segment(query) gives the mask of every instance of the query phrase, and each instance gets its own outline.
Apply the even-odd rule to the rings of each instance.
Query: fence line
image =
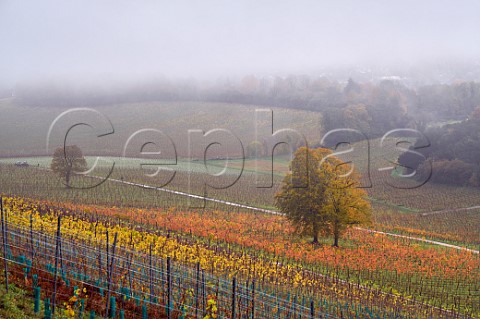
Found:
[[[54,286],[52,294],[43,293],[45,297],[51,296],[51,302],[53,315],[57,299],[64,299],[70,296],[64,293],[67,287],[73,292],[73,284],[86,286],[94,293],[105,297],[104,311],[100,315],[105,315],[112,310],[110,293],[115,300],[128,301],[156,309],[160,313],[170,314],[169,318],[186,318],[203,318],[205,314],[209,295],[214,297],[218,309],[217,318],[234,319],[253,318],[278,319],[311,318],[310,302],[302,304],[293,302],[293,297],[287,298],[271,295],[261,291],[253,283],[242,284],[234,278],[229,281],[205,272],[198,267],[192,268],[164,259],[146,255],[122,247],[115,252],[115,257],[111,256],[105,260],[107,248],[112,249],[114,244],[90,246],[72,239],[63,238],[60,231],[54,236],[11,225],[5,232],[7,239],[5,252],[1,259],[6,265],[11,264],[9,271],[11,276],[30,279],[35,277]],[[339,318],[335,315],[321,312],[317,308],[314,318]],[[140,312],[133,317],[143,317]],[[99,258],[106,261],[98,264]],[[28,257],[35,256],[33,260]]]

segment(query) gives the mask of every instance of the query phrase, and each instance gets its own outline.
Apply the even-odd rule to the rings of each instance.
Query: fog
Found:
[[[128,81],[152,77],[195,78],[201,79],[250,74],[291,73],[314,73],[326,68],[358,66],[365,67],[380,65],[405,66],[426,63],[441,63],[445,61],[478,62],[480,55],[480,41],[478,41],[480,1],[357,1],[215,1],[38,1],[0,0],[0,85],[13,85],[20,81],[33,81],[49,79],[68,79],[72,81]]]

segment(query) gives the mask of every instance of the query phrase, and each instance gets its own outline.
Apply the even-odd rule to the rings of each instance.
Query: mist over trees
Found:
[[[472,112],[468,118],[463,121],[438,127],[434,127],[427,129],[425,133],[430,142],[430,146],[414,150],[426,156],[424,162],[417,156],[411,156],[411,153],[404,153],[399,159],[399,163],[404,166],[409,168],[410,173],[416,170],[418,178],[423,179],[427,177],[431,174],[430,181],[438,183],[458,185],[461,186],[480,186],[480,105]],[[413,145],[412,149],[419,145]]]
[[[179,80],[159,79],[131,85],[121,85],[106,87],[76,87],[63,84],[46,82],[42,85],[19,84],[14,92],[15,103],[22,106],[66,107],[97,106],[136,102],[163,101],[187,101],[220,102],[289,108],[321,112],[324,118],[324,131],[340,128],[357,129],[370,138],[379,137],[392,129],[409,127],[423,130],[428,123],[450,120],[465,120],[480,103],[480,82],[461,82],[449,84],[426,85],[418,87],[408,87],[399,80],[383,80],[377,83],[367,82],[358,82],[351,78],[345,83],[321,77],[313,77],[306,75],[273,76],[259,77],[248,75],[236,81],[225,80],[214,83],[202,83],[191,79]]]
[[[54,107],[77,107],[81,106],[98,107],[132,102],[183,101],[215,102],[288,108],[318,112],[322,115],[322,133],[341,128],[356,129],[364,134],[355,137],[338,134],[326,145],[315,146],[331,147],[344,141],[353,142],[365,138],[379,138],[392,129],[411,128],[424,132],[431,142],[431,146],[420,150],[427,160],[423,161],[409,153],[401,155],[398,162],[411,172],[416,171],[416,176],[424,181],[426,177],[432,182],[468,186],[480,186],[480,137],[478,128],[480,124],[480,83],[472,81],[414,86],[408,86],[399,78],[386,79],[376,82],[361,82],[350,78],[345,82],[307,75],[263,76],[248,75],[235,80],[223,79],[216,82],[200,82],[192,79],[174,80],[163,78],[131,84],[104,86],[77,87],[59,83],[46,82],[42,85],[19,84],[13,93],[14,103],[19,106]],[[253,156],[258,150],[256,145],[248,145],[246,156]]]

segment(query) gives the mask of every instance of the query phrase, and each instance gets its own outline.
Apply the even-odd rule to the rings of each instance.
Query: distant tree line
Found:
[[[433,160],[431,181],[460,185],[480,185],[480,135],[478,128],[480,124],[480,82],[462,82],[447,84],[426,85],[413,88],[403,85],[401,81],[393,79],[381,81],[377,83],[366,82],[362,83],[349,79],[345,84],[322,77],[312,77],[304,75],[280,77],[281,76],[258,77],[250,75],[238,80],[224,80],[207,84],[189,80],[174,80],[162,79],[130,85],[105,87],[97,86],[78,88],[57,83],[48,83],[41,85],[19,84],[14,92],[16,104],[24,106],[62,107],[97,106],[125,103],[163,101],[187,101],[218,102],[283,107],[310,111],[321,112],[323,119],[323,131],[327,132],[333,129],[346,128],[359,130],[368,138],[380,137],[392,129],[401,128],[414,128],[423,132],[431,124],[456,121],[460,123],[428,128],[426,134],[432,145],[420,150],[428,160]],[[428,162],[420,162],[418,157],[406,152],[398,161],[413,170],[417,170],[417,176],[423,176],[430,172],[427,166]],[[248,145],[246,151],[248,156],[262,154],[264,147],[261,143]],[[354,142],[351,135],[343,137],[336,133],[337,140],[330,140],[331,144],[339,142]],[[359,134],[358,139],[364,138]]]
[[[416,176],[420,179],[424,179],[429,177],[432,182],[465,186],[480,186],[480,105],[471,114],[468,118],[463,121],[438,127],[434,127],[427,129],[425,133],[430,143],[429,147],[414,149],[421,145],[415,145],[410,148],[426,156],[424,160],[407,152],[400,156],[399,162],[402,166],[407,167],[409,172],[416,171]]]
[[[422,86],[417,88],[409,88],[396,80],[385,80],[378,83],[360,83],[350,79],[346,84],[320,77],[316,78],[304,75],[283,77],[275,76],[259,78],[251,75],[236,81],[223,80],[213,84],[202,84],[192,80],[182,80],[174,81],[165,79],[107,88],[98,87],[75,89],[67,85],[48,83],[41,85],[19,84],[15,91],[15,102],[20,105],[29,106],[68,107],[109,105],[123,103],[158,101],[187,101],[221,102],[283,107],[322,112],[324,119],[324,131],[339,128],[351,128],[360,130],[369,137],[381,136],[391,129],[409,127],[424,130],[426,123],[445,120],[464,120],[480,103],[480,83],[468,82]]]

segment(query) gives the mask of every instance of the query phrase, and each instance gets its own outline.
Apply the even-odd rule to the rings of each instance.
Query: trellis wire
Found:
[[[172,262],[167,260],[167,274],[157,266],[164,264],[165,259],[140,254],[125,247],[117,247],[115,257],[103,263],[95,262],[102,259],[103,251],[108,252],[112,246],[101,242],[81,241],[77,238],[61,238],[62,234],[57,231],[57,236],[53,236],[18,227],[4,225],[3,229],[5,266],[8,262],[19,265],[25,265],[14,258],[36,256],[31,262],[31,272],[46,273],[45,266],[52,261],[52,256],[56,256],[56,266],[52,269],[58,273],[58,262],[60,262],[62,281],[68,274],[76,283],[87,284],[99,291],[110,286],[112,294],[117,298],[128,299],[142,298],[143,304],[161,309],[167,314],[172,310],[177,312],[184,309],[188,315],[196,318],[204,316],[206,296],[212,294],[216,295],[219,312],[218,318],[264,318],[320,318],[338,318],[337,314],[319,311],[321,304],[312,302],[306,305],[295,301],[296,296],[290,297],[268,294],[256,283],[242,285],[229,279],[206,273],[198,267],[189,267],[176,263],[172,266]],[[193,300],[182,301],[182,296],[186,290],[194,288]],[[350,305],[332,305],[340,313]],[[129,281],[113,281],[112,278],[120,278],[128,274]],[[453,316],[446,315],[441,318],[462,318],[457,314]],[[161,303],[158,297],[163,295],[167,297]],[[37,254],[32,254],[33,248],[37,246]],[[107,279],[102,277],[104,271],[107,275]],[[7,244],[12,253],[8,253]],[[128,285],[128,293],[124,288]],[[68,297],[63,294],[58,297]],[[396,318],[403,318],[397,314]]]

